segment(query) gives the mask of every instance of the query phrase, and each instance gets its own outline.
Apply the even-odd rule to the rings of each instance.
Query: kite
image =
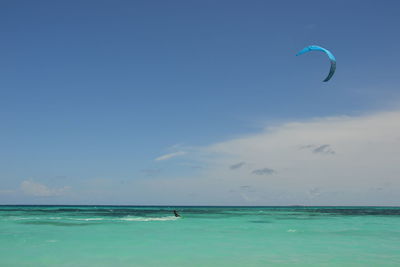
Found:
[[[322,47],[316,45],[312,45],[306,47],[295,55],[298,56],[311,51],[321,51],[325,53],[326,53],[330,60],[331,66],[330,65],[330,70],[328,76],[322,81],[325,82],[326,82],[330,80],[334,74],[336,69],[336,60],[333,54],[328,50]]]

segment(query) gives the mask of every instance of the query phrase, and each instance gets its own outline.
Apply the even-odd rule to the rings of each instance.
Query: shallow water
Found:
[[[143,207],[113,206],[0,206],[0,266],[193,266],[386,266],[400,266],[400,208],[356,207]],[[178,218],[173,216],[172,209],[177,210],[184,217]]]

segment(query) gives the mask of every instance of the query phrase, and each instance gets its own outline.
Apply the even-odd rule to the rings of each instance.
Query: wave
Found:
[[[8,217],[9,220],[16,220],[14,221],[23,220],[38,220],[43,218],[39,217],[23,217],[11,216],[13,217]]]
[[[44,222],[42,223],[63,222],[74,222],[79,223],[76,221],[84,222],[96,222],[94,221],[115,222],[138,222],[161,221],[174,221],[180,219],[180,217],[171,216],[159,217],[149,217],[129,216],[113,218],[107,217],[91,217],[87,218],[59,217],[19,217],[16,216],[7,218],[10,220],[17,221],[29,221],[37,223]]]
[[[162,217],[140,217],[126,216],[128,217],[116,218],[69,218],[69,219],[81,221],[100,221],[104,220],[109,221],[144,221],[142,222],[151,221],[171,221],[179,219],[179,217],[172,216]]]
[[[172,221],[180,219],[180,217],[171,216],[168,216],[164,217],[126,217],[118,219],[115,220],[128,221],[144,221],[142,222],[151,221]]]
[[[69,218],[67,219],[82,221],[95,221],[106,220],[103,218]]]

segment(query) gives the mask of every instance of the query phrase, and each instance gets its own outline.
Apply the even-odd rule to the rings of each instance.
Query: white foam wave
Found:
[[[38,220],[43,218],[37,217],[10,217],[10,219],[15,220]]]
[[[180,219],[180,217],[171,216],[161,217],[144,217],[126,216],[128,217],[116,218],[98,218],[100,217],[94,218],[79,218],[65,217],[67,218],[59,217],[9,217],[9,219],[14,220],[61,220],[82,221],[133,221],[143,222],[154,221],[174,221]]]
[[[104,218],[69,218],[73,220],[84,221],[97,221],[104,220]]]
[[[142,222],[151,221],[173,221],[179,219],[179,217],[172,216],[169,216],[165,217],[126,217],[118,219],[116,220],[129,221],[144,221]]]

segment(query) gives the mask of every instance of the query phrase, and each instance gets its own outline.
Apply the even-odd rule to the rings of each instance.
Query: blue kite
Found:
[[[326,82],[330,80],[334,74],[336,69],[336,60],[333,54],[328,50],[322,47],[316,45],[312,45],[306,47],[295,55],[298,56],[311,51],[321,51],[327,54],[330,60],[331,66],[330,65],[330,70],[328,76],[322,81],[325,82]]]

